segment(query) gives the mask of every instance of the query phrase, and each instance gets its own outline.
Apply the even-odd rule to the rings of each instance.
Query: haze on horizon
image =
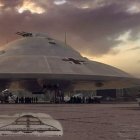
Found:
[[[140,77],[140,1],[138,0],[101,0],[0,0],[0,47],[9,42],[20,37],[15,34],[17,31],[38,32],[45,32],[52,37],[60,40],[64,41],[65,32],[67,32],[67,43],[82,54],[84,56],[96,61],[98,61],[114,66],[123,70],[137,77]]]

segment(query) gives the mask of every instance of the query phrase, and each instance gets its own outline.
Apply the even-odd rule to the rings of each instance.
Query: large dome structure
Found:
[[[104,88],[123,87],[130,86],[135,86],[139,84],[139,80],[135,78],[129,74],[121,70],[111,66],[105,64],[90,60],[86,58],[81,56],[79,52],[76,51],[72,48],[64,43],[53,39],[44,34],[38,34],[28,33],[22,32],[24,33],[18,33],[24,37],[8,44],[3,47],[0,52],[0,77],[1,81],[9,79],[10,81],[19,80],[31,80],[36,79],[41,81],[45,81],[48,84],[52,83],[64,85],[66,83],[75,89],[87,89]]]

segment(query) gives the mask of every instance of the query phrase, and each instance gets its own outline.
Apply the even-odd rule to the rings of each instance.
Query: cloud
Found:
[[[21,0],[9,0],[11,1],[7,0],[0,0],[0,2],[3,6],[5,8],[10,7],[8,8],[13,8],[17,6],[22,4],[24,2]]]
[[[69,45],[70,45],[80,52],[88,55],[101,56],[108,53],[112,52],[113,48],[122,42],[124,40],[115,40],[120,36],[131,29],[131,33],[128,39],[134,39],[133,34],[137,35],[140,28],[140,12],[133,13],[127,10],[132,4],[132,1],[128,0],[123,1],[121,0],[114,1],[114,0],[69,0],[61,0],[56,5],[56,1],[58,2],[58,0],[43,0],[38,1],[32,0],[0,0],[1,5],[0,10],[0,43],[1,45],[17,38],[14,32],[20,31],[45,32],[57,39],[64,40],[64,33],[67,32],[67,41]],[[133,4],[138,3],[138,1],[134,0]],[[19,12],[20,7],[22,9],[20,13]]]
[[[127,50],[130,51],[140,50],[140,47],[138,46],[130,49]]]

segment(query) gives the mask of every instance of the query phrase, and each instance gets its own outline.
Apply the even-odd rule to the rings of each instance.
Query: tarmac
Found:
[[[132,104],[17,104],[19,105],[13,104],[0,104],[0,115],[8,115],[21,114],[26,112],[31,113],[44,113],[49,115],[56,120],[62,125],[63,131],[63,135],[61,136],[36,136],[32,135],[10,136],[0,136],[0,140],[47,140],[101,140],[140,140],[140,107],[138,107],[138,104],[134,103]]]

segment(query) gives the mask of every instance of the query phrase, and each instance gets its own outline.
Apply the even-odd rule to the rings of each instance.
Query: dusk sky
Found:
[[[67,34],[67,43],[78,51],[84,56],[90,59],[108,64],[114,66],[123,70],[137,77],[140,77],[140,0],[0,0],[0,47],[7,43],[20,37],[14,34],[19,31],[34,32],[44,32],[56,39],[64,41],[65,31]]]

